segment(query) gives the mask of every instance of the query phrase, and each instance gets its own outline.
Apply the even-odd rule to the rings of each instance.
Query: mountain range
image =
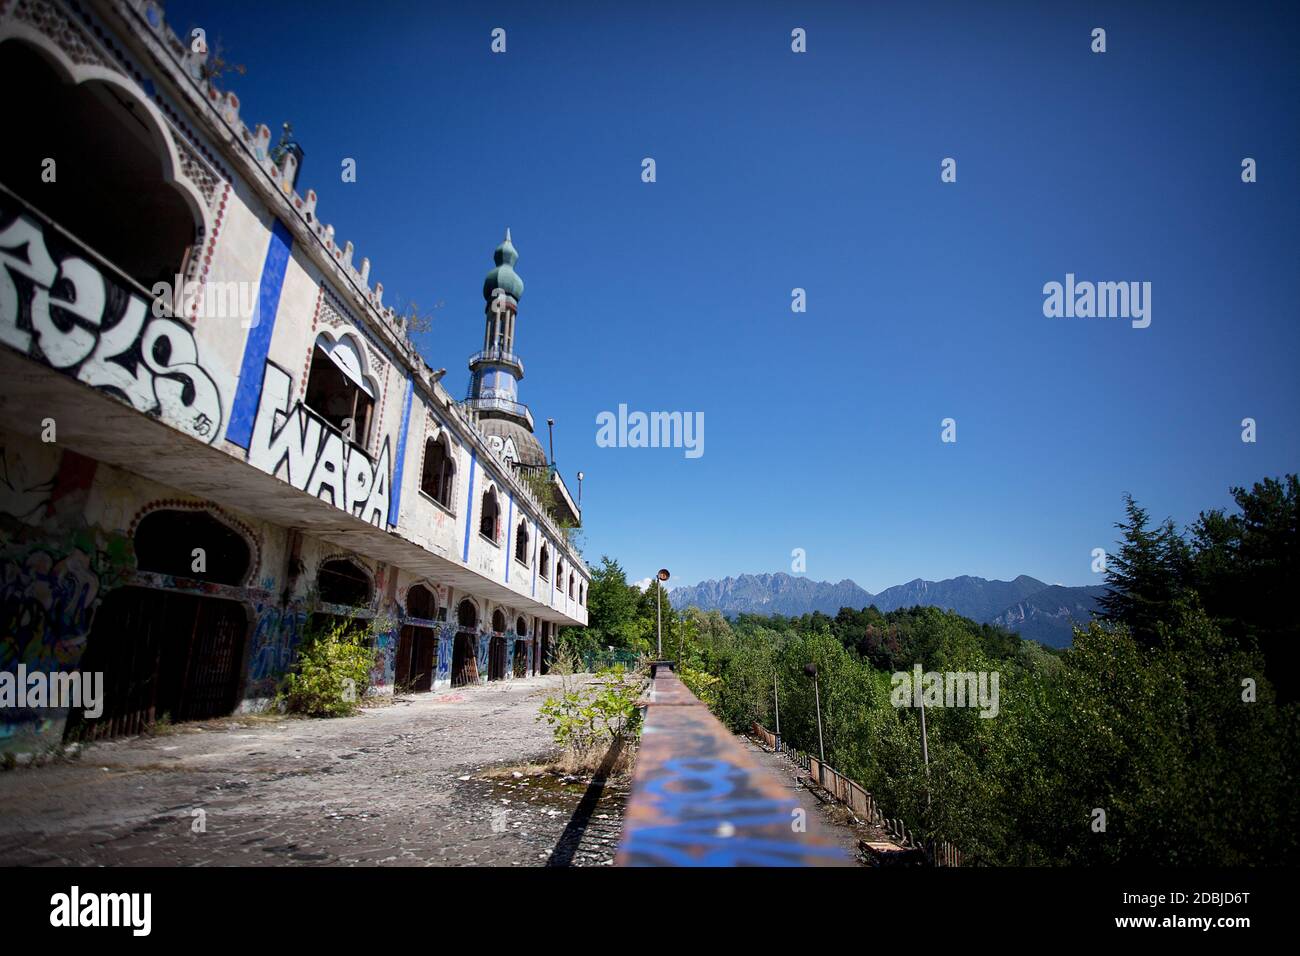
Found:
[[[1103,586],[1069,587],[1048,584],[1023,574],[1008,582],[965,575],[940,581],[918,579],[886,589],[874,595],[847,578],[837,583],[816,581],[779,572],[770,574],[747,574],[675,588],[667,592],[674,608],[695,606],[703,610],[717,610],[728,616],[745,613],[797,616],[818,611],[833,616],[843,607],[858,609],[873,605],[883,612],[920,605],[946,608],[978,622],[994,624],[1053,647],[1067,647],[1072,641],[1072,626],[1086,624],[1098,606],[1097,600],[1107,589]]]

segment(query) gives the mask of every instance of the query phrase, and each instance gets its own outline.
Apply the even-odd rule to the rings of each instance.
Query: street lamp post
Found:
[[[778,753],[781,752],[779,713],[779,699],[778,676],[774,670],[774,695],[775,717],[775,724],[776,744],[775,749]]]
[[[660,569],[657,575],[657,582],[656,586],[657,598],[657,659],[663,660],[662,645],[662,583],[668,580],[670,576],[668,569]]]
[[[819,744],[819,783],[822,782],[823,772],[825,766],[824,745],[820,704],[818,670],[815,664],[809,663],[804,669],[806,674],[813,678],[814,682]]]

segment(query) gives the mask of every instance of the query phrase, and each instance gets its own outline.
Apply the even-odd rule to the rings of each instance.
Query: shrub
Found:
[[[286,677],[281,689],[280,698],[288,711],[318,717],[348,716],[355,713],[368,687],[372,667],[376,659],[376,651],[371,642],[376,624],[360,629],[350,618],[331,622],[315,632],[308,631],[291,673]]]
[[[544,702],[537,720],[546,720],[552,727],[556,743],[570,752],[585,755],[620,738],[633,738],[639,730],[640,713],[636,706],[643,680],[639,672],[628,672],[621,665],[598,673],[595,683],[579,688],[563,688],[559,697],[548,697]]]

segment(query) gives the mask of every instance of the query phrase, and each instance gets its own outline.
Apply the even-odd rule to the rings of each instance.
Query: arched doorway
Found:
[[[432,690],[437,656],[437,632],[431,627],[407,623],[401,629],[396,653],[394,682],[396,691],[422,692]],[[430,620],[436,618],[436,598],[429,589],[421,585],[414,585],[408,592],[406,607],[408,617]]]
[[[489,668],[488,679],[493,681],[505,679],[507,668],[507,640],[505,636],[506,619],[502,611],[498,610],[493,613],[492,624],[493,635],[490,642],[489,653]]]
[[[540,625],[540,651],[539,672],[543,675],[549,673],[553,652],[551,631],[553,626],[551,622],[543,621]]]
[[[528,670],[528,632],[527,623],[523,617],[518,617],[515,630],[516,636],[513,659],[513,676],[517,678],[527,676]]]
[[[453,650],[452,673],[452,686],[462,686],[477,682],[478,678],[476,646],[477,640],[478,611],[473,602],[467,599],[461,602],[457,610],[458,629]]]
[[[175,183],[167,135],[142,100],[107,79],[70,84],[42,53],[25,41],[11,38],[0,44],[0,88],[21,92],[6,99],[7,128],[22,134],[7,136],[5,149],[0,151],[0,181],[148,289],[161,280],[174,287],[176,274],[183,274],[202,227],[199,198]],[[53,182],[45,182],[40,174],[47,158],[55,161]]]
[[[111,591],[97,611],[79,668],[84,674],[103,673],[102,714],[96,719],[87,718],[81,709],[69,714],[64,739],[99,739],[142,732],[160,719],[176,722],[225,716],[238,705],[242,688],[250,620],[246,608],[233,600],[133,585]],[[134,537],[139,571],[204,578],[218,584],[241,585],[250,570],[250,555],[246,542],[237,532],[206,512],[165,509],[152,512],[138,524]],[[194,571],[194,549],[201,549],[208,559],[204,573]]]

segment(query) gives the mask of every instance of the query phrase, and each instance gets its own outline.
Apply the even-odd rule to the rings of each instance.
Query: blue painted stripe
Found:
[[[532,561],[532,581],[531,596],[535,598],[536,594],[537,580],[537,570],[539,550],[540,527],[534,524],[534,535]]]
[[[471,460],[467,501],[465,510],[466,516],[466,523],[464,540],[463,563],[468,563],[471,527],[473,522],[474,480],[474,475],[477,458],[477,449],[471,449]]]
[[[389,527],[396,527],[399,522],[400,507],[405,456],[413,394],[413,381],[408,372],[406,383],[406,387],[400,431],[393,474],[393,482],[390,491],[390,503],[388,521]]]
[[[273,226],[259,285],[259,292],[243,355],[238,383],[226,436],[229,441],[247,450],[250,443],[267,360],[292,244],[292,236],[286,226],[277,219]]]
[[[508,507],[507,532],[507,537],[505,553],[505,582],[509,584],[510,576],[510,570],[512,561],[513,553],[511,545],[511,540],[513,532],[513,495],[511,492],[508,497],[509,502]]]

